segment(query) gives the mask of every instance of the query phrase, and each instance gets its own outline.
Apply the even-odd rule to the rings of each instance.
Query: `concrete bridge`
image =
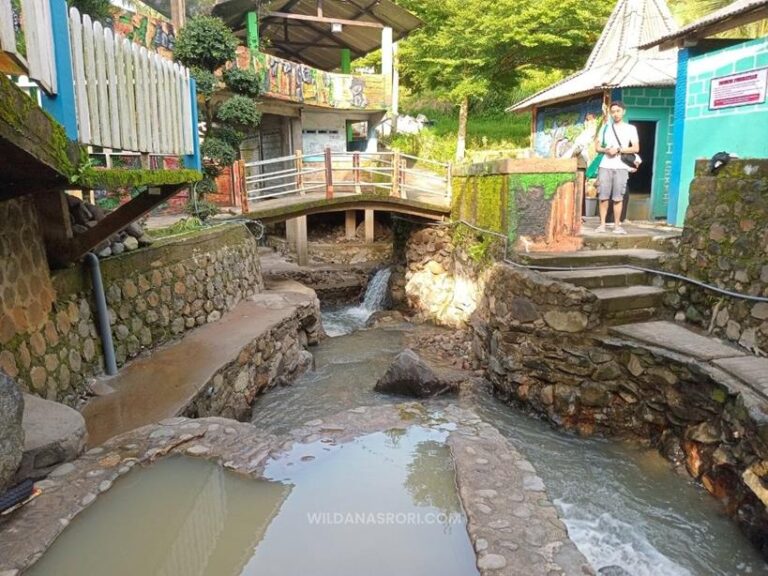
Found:
[[[244,215],[267,224],[285,221],[288,242],[295,245],[299,264],[307,264],[307,215],[342,211],[346,213],[346,234],[349,239],[354,238],[357,224],[357,210],[365,211],[365,242],[372,242],[374,234],[374,214],[376,210],[419,217],[431,220],[446,220],[451,213],[451,165],[422,159],[397,153],[339,153],[326,149],[323,155],[304,155],[300,150],[292,156],[245,164],[248,210]]]

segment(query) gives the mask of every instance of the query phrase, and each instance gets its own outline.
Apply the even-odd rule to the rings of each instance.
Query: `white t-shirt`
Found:
[[[605,143],[605,148],[617,147],[627,149],[630,145],[630,143],[635,144],[639,142],[638,133],[636,127],[626,122],[622,122],[618,124],[607,124],[600,131],[600,144]],[[605,154],[600,163],[601,168],[621,169],[630,170],[628,166],[622,162],[619,155],[612,157]],[[618,143],[613,129],[614,127],[619,139]]]

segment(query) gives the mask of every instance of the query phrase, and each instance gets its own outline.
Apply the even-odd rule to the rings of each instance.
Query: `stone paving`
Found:
[[[478,567],[481,575],[539,576],[593,575],[594,571],[571,541],[534,468],[490,425],[481,421],[475,414],[452,405],[439,413],[431,413],[419,402],[395,405],[353,408],[325,420],[309,421],[285,437],[272,436],[251,425],[221,418],[191,419],[176,417],[123,434],[88,452],[76,461],[62,465],[37,485],[43,490],[42,495],[0,523],[0,576],[16,576],[39,558],[76,515],[92,504],[136,465],[147,466],[168,455],[179,454],[207,459],[235,472],[258,478],[262,477],[268,460],[286,453],[298,443],[342,443],[364,434],[415,425],[451,427],[447,441],[454,459],[460,498],[467,516],[470,540],[478,556]]]

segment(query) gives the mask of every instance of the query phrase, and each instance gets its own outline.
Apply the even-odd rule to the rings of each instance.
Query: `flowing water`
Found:
[[[460,402],[464,407],[473,409],[486,421],[498,428],[534,465],[546,483],[550,497],[558,507],[574,542],[595,567],[620,566],[634,576],[732,576],[744,574],[768,574],[768,566],[732,521],[722,513],[720,505],[690,478],[677,474],[656,451],[605,439],[585,439],[556,431],[547,424],[499,402],[487,390],[474,392]],[[253,422],[275,432],[287,431],[309,420],[320,418],[352,407],[393,402],[392,398],[373,392],[372,388],[397,353],[403,349],[406,333],[419,327],[379,328],[349,333],[361,324],[337,322],[345,315],[334,312],[337,329],[348,334],[326,340],[314,349],[316,369],[302,377],[293,386],[273,391],[259,399],[254,407]],[[436,401],[431,404],[438,410],[447,401]]]
[[[327,335],[333,337],[342,335],[363,327],[370,316],[384,307],[388,292],[388,286],[391,273],[391,268],[384,268],[375,273],[369,283],[362,303],[354,306],[347,306],[325,311],[323,315],[323,325]]]
[[[371,434],[337,446],[318,443],[299,446],[268,465],[266,481],[244,479],[205,462],[175,457],[129,474],[73,522],[28,574],[39,575],[254,575],[289,574],[338,575],[353,574],[427,576],[477,574],[461,508],[457,499],[450,455],[443,442],[446,430],[411,427],[406,431]],[[576,544],[595,567],[620,566],[633,576],[727,576],[768,574],[768,566],[721,510],[718,503],[686,477],[676,475],[657,452],[603,439],[584,439],[557,432],[544,423],[498,402],[487,390],[477,390],[461,398],[430,402],[436,412],[452,400],[476,411],[481,418],[498,428],[538,469]],[[362,307],[330,314],[339,337],[329,338],[313,349],[317,368],[290,386],[270,391],[254,404],[253,424],[278,434],[346,409],[398,401],[371,390],[403,345],[407,334],[420,328],[405,326],[354,331],[381,302],[381,294]],[[387,283],[383,274],[369,289],[376,290]],[[411,513],[419,520],[408,522]]]

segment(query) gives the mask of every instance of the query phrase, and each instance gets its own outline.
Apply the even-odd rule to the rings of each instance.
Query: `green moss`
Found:
[[[452,238],[454,246],[457,250],[466,254],[478,270],[483,268],[493,262],[497,255],[501,255],[503,248],[503,242],[501,238],[490,234],[479,232],[459,222],[454,229]]]
[[[575,176],[573,173],[567,172],[565,173],[546,173],[524,174],[516,174],[510,175],[510,185],[512,190],[521,190],[526,193],[530,187],[543,187],[545,199],[550,200],[562,184],[573,181]]]
[[[712,390],[711,397],[714,401],[721,404],[725,403],[726,399],[727,399],[727,395],[726,391],[721,388],[716,388]]]
[[[40,161],[47,164],[68,178],[75,174],[75,159],[82,150],[74,143],[69,141],[63,127],[37,105],[35,101],[24,93],[4,75],[0,74],[0,121],[32,145],[27,150],[36,154]]]
[[[504,194],[503,186],[504,182],[504,176],[500,175],[475,178],[477,187],[475,221],[476,225],[482,228],[498,232],[502,232],[504,205],[503,206]]]
[[[195,182],[202,179],[202,173],[198,171],[189,169],[171,170],[120,169],[109,169],[87,168],[82,172],[78,184],[86,187],[111,189],[120,188],[130,188],[144,186],[157,186],[183,184]]]

